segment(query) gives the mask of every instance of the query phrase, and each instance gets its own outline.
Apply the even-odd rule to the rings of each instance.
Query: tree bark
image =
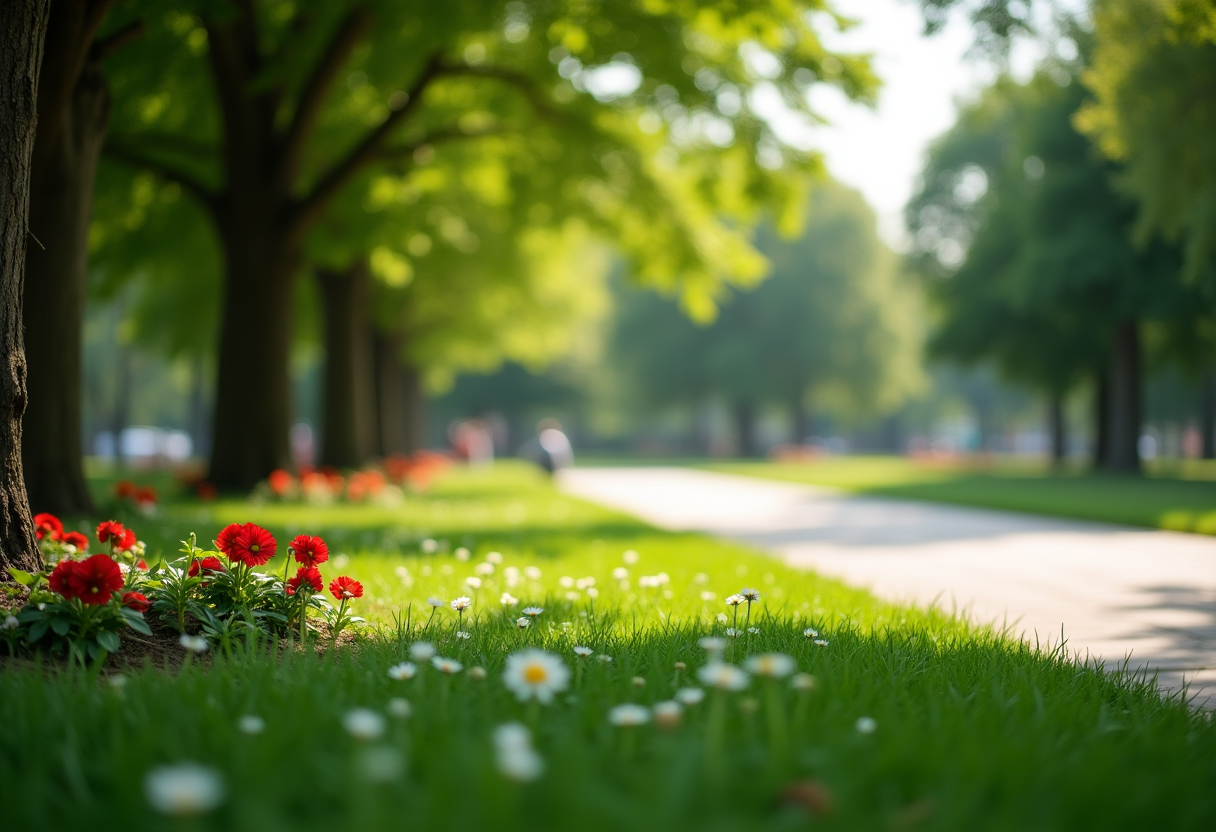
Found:
[[[381,457],[404,453],[407,447],[405,406],[403,385],[399,384],[400,342],[397,336],[373,330],[372,337],[375,413],[375,453]]]
[[[406,452],[411,453],[425,449],[427,428],[427,403],[423,383],[423,374],[418,368],[403,364],[399,372],[404,395],[405,432]]]
[[[363,465],[373,454],[374,412],[373,373],[368,305],[368,275],[366,263],[361,261],[341,271],[317,269],[315,274],[322,298],[326,356],[322,392],[322,424],[320,464],[338,467],[357,467]]]
[[[1134,320],[1120,324],[1115,330],[1112,353],[1109,392],[1109,451],[1106,461],[1106,470],[1112,473],[1139,474],[1141,469],[1139,446],[1141,422],[1141,361],[1138,325]]]
[[[1062,465],[1067,455],[1067,439],[1064,400],[1063,394],[1053,391],[1049,396],[1048,405],[1048,422],[1050,437],[1050,453],[1053,466],[1058,467]]]
[[[22,418],[27,402],[26,363],[23,342],[22,290],[28,230],[31,159],[34,143],[39,72],[50,7],[48,0],[5,0],[0,3],[0,346],[4,350],[0,374],[0,568],[14,567],[29,570],[40,568],[40,561],[25,486],[21,456]]]
[[[52,9],[44,58],[44,80],[39,93],[40,128],[36,138],[31,179],[30,228],[33,238],[28,241],[24,290],[25,346],[28,364],[29,405],[24,418],[23,463],[30,503],[40,511],[84,515],[94,508],[84,477],[81,426],[82,331],[89,230],[96,169],[109,119],[109,95],[97,60],[88,58],[96,29],[109,3],[94,4],[55,2]]]
[[[1203,371],[1200,410],[1201,458],[1206,459],[1216,459],[1216,371],[1209,367]]]
[[[751,458],[759,456],[756,439],[756,408],[751,402],[737,402],[734,407],[736,435],[736,445],[738,457]]]

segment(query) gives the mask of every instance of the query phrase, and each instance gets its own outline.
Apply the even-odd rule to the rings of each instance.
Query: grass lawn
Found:
[[[1172,530],[1216,534],[1216,470],[1199,463],[1149,471],[1146,477],[1105,476],[1082,472],[1052,473],[1039,463],[1004,462],[989,467],[917,461],[901,457],[848,456],[804,462],[700,462],[697,468],[826,486],[867,493]]]
[[[191,529],[209,539],[228,521],[260,522],[284,540],[301,531],[323,535],[332,548],[325,578],[344,572],[362,581],[367,591],[355,609],[370,620],[354,645],[320,656],[295,650],[203,654],[179,670],[142,666],[84,671],[21,660],[0,662],[0,801],[5,829],[278,829],[739,830],[1205,830],[1216,829],[1216,726],[1208,715],[1159,696],[1150,681],[1119,678],[1031,649],[937,613],[899,607],[728,543],[666,532],[562,496],[527,468],[502,463],[489,473],[456,472],[400,508],[179,503],[152,519],[129,518],[155,558]],[[726,640],[725,661],[738,665],[765,651],[785,654],[816,681],[812,691],[753,674],[743,691],[707,689],[704,701],[684,708],[677,724],[612,725],[609,710],[626,702],[651,707],[694,685],[708,654],[697,642],[735,624],[722,600],[747,585],[762,594],[746,623],[758,632]],[[224,793],[213,811],[191,818],[165,818],[150,811],[144,785],[149,772],[189,760],[218,774]],[[507,655],[530,645],[550,650],[572,669],[569,687],[548,704],[518,702],[501,680]],[[505,722],[521,722],[531,734],[531,778],[519,783],[500,772],[493,732]],[[388,675],[420,640],[462,663],[463,671],[448,676],[422,661],[409,681]],[[445,606],[431,618],[428,596],[473,598],[458,639],[456,613]],[[534,626],[521,630],[513,622],[527,603],[544,607]],[[241,730],[246,716],[259,717],[262,731]],[[345,725],[353,709],[368,709],[360,724]],[[504,591],[519,598],[519,606],[503,607]],[[596,653],[577,659],[576,644]]]

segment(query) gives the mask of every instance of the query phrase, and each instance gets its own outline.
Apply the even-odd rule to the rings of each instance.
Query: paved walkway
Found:
[[[1216,538],[851,494],[822,488],[680,468],[589,468],[564,471],[559,482],[567,493],[631,513],[665,529],[702,531],[743,541],[782,556],[787,562],[868,587],[880,597],[964,612],[981,622],[1008,622],[1027,637],[1058,643],[1062,631],[1072,651],[1101,658],[1112,668],[1129,656],[1132,667],[1159,670],[1163,688],[1176,689],[1186,682],[1197,706],[1216,707]]]

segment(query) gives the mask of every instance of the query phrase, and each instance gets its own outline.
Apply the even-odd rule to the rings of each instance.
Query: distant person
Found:
[[[457,457],[466,461],[473,467],[480,467],[492,464],[494,457],[493,439],[487,426],[479,420],[466,420],[457,423],[450,429],[449,434],[454,453]]]
[[[521,454],[536,463],[551,475],[558,471],[572,466],[574,459],[572,445],[556,419],[546,418],[537,425],[537,436],[528,442]]]

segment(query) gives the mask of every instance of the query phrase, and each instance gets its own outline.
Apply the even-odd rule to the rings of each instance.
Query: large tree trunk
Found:
[[[1053,392],[1049,394],[1048,407],[1048,425],[1050,436],[1050,453],[1053,466],[1060,467],[1065,460],[1067,453],[1067,441],[1065,411],[1063,393]]]
[[[375,426],[375,453],[382,457],[404,453],[407,447],[405,406],[403,385],[399,384],[400,344],[397,336],[374,330],[372,334],[372,346],[374,374]]]
[[[299,266],[299,253],[282,232],[266,221],[268,212],[232,199],[220,226],[226,262],[214,412],[214,442],[208,479],[221,489],[249,489],[276,468],[292,468],[289,440],[291,405],[289,366],[295,281]]]
[[[756,439],[756,408],[751,402],[737,402],[734,407],[736,435],[736,448],[738,456],[746,458],[751,458],[759,455]]]
[[[21,453],[22,417],[27,403],[26,362],[23,344],[22,289],[28,230],[31,159],[34,142],[39,71],[49,15],[49,0],[3,0],[0,4],[0,349],[4,350],[0,373],[0,568],[38,569],[40,562],[24,481]]]
[[[406,365],[400,368],[399,376],[402,385],[404,402],[406,452],[412,453],[426,448],[427,420],[427,402],[424,388],[422,371],[415,367]]]
[[[317,269],[316,276],[322,299],[326,356],[322,392],[321,464],[339,467],[357,467],[363,465],[373,453],[374,412],[373,373],[368,307],[368,274],[365,262],[358,262],[343,271]]]
[[[1109,391],[1109,454],[1106,460],[1106,469],[1113,473],[1139,473],[1141,468],[1139,452],[1139,443],[1141,423],[1141,362],[1138,323],[1132,321],[1119,324],[1114,335]]]
[[[109,119],[109,97],[99,64],[106,51],[137,30],[130,28],[98,45],[93,38],[113,0],[88,2],[53,2],[46,40],[38,103],[39,121],[31,173],[30,230],[24,286],[25,347],[27,356],[29,404],[24,418],[23,463],[30,503],[40,511],[83,515],[94,510],[84,476],[81,430],[82,331],[89,230],[96,168]]]
[[[1203,459],[1216,459],[1216,371],[1209,367],[1203,372],[1200,411],[1201,455]]]

